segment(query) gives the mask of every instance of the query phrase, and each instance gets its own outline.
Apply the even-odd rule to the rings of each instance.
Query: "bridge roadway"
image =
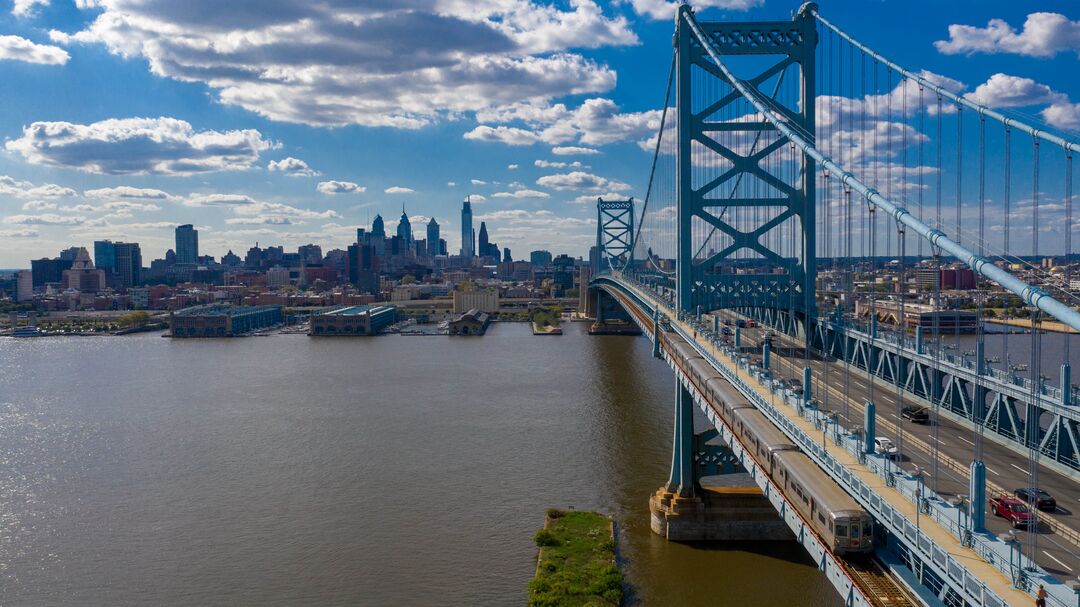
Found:
[[[897,388],[877,378],[871,380],[865,371],[851,366],[848,372],[848,395],[843,394],[845,383],[844,363],[832,359],[828,366],[818,354],[804,359],[804,348],[789,336],[777,334],[774,345],[779,341],[784,345],[772,349],[772,371],[777,377],[801,379],[803,366],[812,367],[812,394],[825,409],[837,414],[841,425],[849,430],[862,427],[864,405],[870,398],[869,381],[874,381],[874,398],[878,420],[878,435],[890,438],[899,445],[897,426],[899,422],[904,432],[900,466],[914,475],[917,467],[923,469],[929,486],[933,488],[931,443],[933,430],[932,426],[917,424],[897,417]],[[1076,481],[1044,466],[1039,467],[1039,485],[1057,498],[1058,507],[1054,513],[1041,512],[1036,562],[1045,569],[1064,578],[1075,578],[1080,572],[1080,496]],[[944,496],[966,495],[968,491],[968,470],[974,445],[970,430],[942,415],[938,421],[940,445],[937,491]],[[1028,460],[1013,450],[991,440],[983,439],[984,461],[987,465],[988,497],[1002,490],[1008,491],[1029,485]],[[741,338],[748,352],[760,354],[763,328],[741,329]],[[996,534],[1007,533],[1011,525],[987,511],[986,527]],[[931,404],[904,392],[903,404]],[[725,310],[720,317],[734,320],[743,317]],[[1021,541],[1027,542],[1027,531],[1018,530]],[[829,369],[828,380],[825,374],[826,365]],[[827,385],[828,401],[823,391]]]
[[[1024,605],[1033,603],[1028,594],[1013,587],[1009,579],[970,548],[963,546],[955,536],[930,517],[923,516],[920,530],[950,556],[959,563],[1009,605]],[[831,451],[836,460],[894,509],[910,521],[917,520],[914,504],[896,488],[887,485],[883,479],[844,450],[838,448]],[[793,424],[809,436],[820,435],[820,431],[812,423],[784,407],[777,407]],[[651,330],[651,319],[630,300],[612,292],[643,327]],[[704,339],[698,338],[695,345],[719,360],[727,360],[734,368],[736,363],[723,352]],[[680,327],[686,335],[698,335],[697,330],[685,323],[667,315],[668,322]],[[628,288],[642,301],[653,302],[655,297],[645,291],[623,283]],[[754,382],[749,382],[766,400],[775,400],[775,396]]]

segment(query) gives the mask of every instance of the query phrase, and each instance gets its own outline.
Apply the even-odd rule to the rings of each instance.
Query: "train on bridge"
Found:
[[[663,338],[668,352],[685,372],[701,394],[707,397],[721,419],[725,421],[751,454],[759,466],[787,496],[796,509],[835,555],[863,554],[873,552],[873,518],[863,508],[816,465],[690,345],[680,337],[667,333]]]

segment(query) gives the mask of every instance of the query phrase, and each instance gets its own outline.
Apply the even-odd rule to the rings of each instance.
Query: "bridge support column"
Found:
[[[986,468],[984,463],[978,459],[971,463],[970,470],[970,482],[969,493],[970,497],[969,508],[969,517],[971,532],[976,533],[983,531],[985,527],[986,489]]]
[[[1066,361],[1061,365],[1060,376],[1060,383],[1062,394],[1062,400],[1061,404],[1065,406],[1072,406],[1071,368],[1070,363]]]
[[[876,440],[876,406],[873,402],[867,401],[864,407],[864,453],[871,454],[876,451],[875,438]]]
[[[719,317],[714,311],[713,320],[713,330],[714,338],[719,338]]]
[[[770,370],[770,357],[771,341],[767,339],[763,341],[762,350],[762,363],[765,370]]]
[[[653,321],[652,327],[653,331],[652,355],[656,358],[661,358],[660,339],[660,323],[659,319],[660,317],[659,308],[654,308]]]
[[[778,541],[793,540],[794,536],[721,436],[717,429],[711,427],[702,431],[690,433],[691,468],[684,472],[691,475],[690,485],[695,489],[692,496],[682,496],[670,483],[660,488],[650,499],[650,526],[653,531],[671,541]]]
[[[736,349],[741,348],[741,329],[737,326],[734,331],[734,345]]]
[[[694,459],[693,446],[693,397],[685,387],[678,385],[677,390],[674,425],[673,455],[670,474],[666,487],[667,491],[689,498],[694,496],[693,463]]]
[[[915,346],[917,354],[923,354],[924,348],[924,341],[923,332],[921,327],[917,327],[915,337]]]
[[[812,390],[812,369],[808,366],[803,368],[803,400],[806,405],[813,399]]]

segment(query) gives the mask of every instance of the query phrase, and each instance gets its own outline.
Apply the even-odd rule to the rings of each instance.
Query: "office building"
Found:
[[[141,250],[138,243],[128,243],[118,242],[113,244],[115,259],[113,275],[114,285],[118,288],[128,288],[141,284],[142,274]]]
[[[88,251],[84,248],[80,248],[79,252],[74,260],[70,269],[64,270],[62,281],[68,289],[72,289],[84,293],[96,293],[106,288],[104,271],[95,268]]]
[[[175,240],[176,264],[196,264],[199,255],[198,238],[198,231],[194,229],[190,223],[176,227],[175,232]]]
[[[62,280],[64,271],[71,268],[73,263],[74,257],[67,259],[59,258],[44,258],[31,261],[32,280],[34,288],[40,288],[50,283],[59,284]]]
[[[553,258],[551,252],[544,250],[539,250],[530,252],[530,262],[535,266],[546,266],[551,265]]]
[[[512,263],[513,259],[512,260],[511,249],[505,246],[503,249],[502,259],[503,263]]]
[[[407,215],[403,206],[401,216],[397,228],[397,235],[406,249],[411,245],[413,238],[411,223]]]
[[[440,227],[433,216],[427,224],[426,233],[427,255],[433,257],[441,254],[440,245]]]
[[[386,236],[384,224],[384,221],[380,214],[377,214],[372,224],[371,235],[373,239],[384,239]]]
[[[461,291],[455,290],[452,295],[453,299],[452,311],[456,314],[460,314],[475,308],[483,312],[493,313],[498,311],[499,307],[499,296],[497,291],[492,289],[483,289],[485,290],[465,291]]]
[[[482,221],[479,231],[478,238],[478,246],[477,248],[479,256],[488,256],[490,243],[488,233],[486,226],[486,222]]]
[[[19,270],[16,274],[16,301],[20,303],[23,302],[33,300],[33,276],[31,270]]]
[[[461,213],[461,256],[467,259],[471,259],[475,254],[475,245],[471,204],[468,198],[464,201]]]
[[[105,271],[107,276],[116,272],[116,262],[115,243],[109,240],[94,241],[94,263],[97,268]]]

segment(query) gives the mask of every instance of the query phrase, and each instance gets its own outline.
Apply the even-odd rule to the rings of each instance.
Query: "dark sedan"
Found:
[[[1014,495],[1020,500],[1026,503],[1034,503],[1039,510],[1048,511],[1052,511],[1056,510],[1057,506],[1055,498],[1048,493],[1040,489],[1024,488],[1014,489]]]
[[[926,407],[915,405],[907,406],[902,409],[901,416],[915,423],[919,423],[924,424],[929,422],[929,411]]]

